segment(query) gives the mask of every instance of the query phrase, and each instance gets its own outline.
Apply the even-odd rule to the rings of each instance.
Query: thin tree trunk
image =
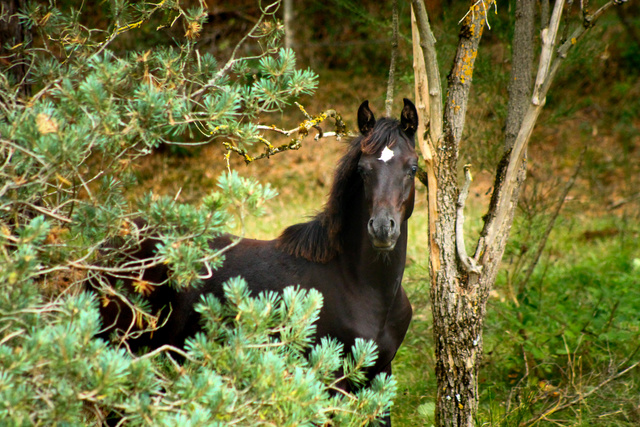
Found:
[[[512,148],[527,110],[528,105],[531,98],[534,51],[534,42],[535,1],[521,1],[516,3],[515,17],[516,19],[512,47],[512,67],[508,90],[509,95],[505,134],[505,151]]]
[[[294,37],[292,25],[293,17],[293,0],[283,0],[284,11],[283,9],[284,32],[285,40],[284,39],[285,48],[292,49],[294,45]]]
[[[391,117],[395,84],[396,64],[399,44],[398,41],[398,9],[397,0],[392,0],[392,32],[393,34],[392,39],[391,58],[385,105],[385,117]]]

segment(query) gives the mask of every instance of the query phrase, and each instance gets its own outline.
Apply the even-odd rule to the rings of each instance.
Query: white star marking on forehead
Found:
[[[377,160],[380,160],[384,162],[386,162],[393,158],[394,156],[394,152],[388,147],[386,147],[382,150],[380,158]]]

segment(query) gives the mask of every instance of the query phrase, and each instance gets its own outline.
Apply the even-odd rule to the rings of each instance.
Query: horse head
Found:
[[[415,151],[415,133],[418,127],[418,116],[414,103],[404,98],[404,107],[402,111],[400,121],[386,118],[377,121],[369,108],[368,101],[362,103],[358,111],[358,126],[363,136],[361,144],[361,153],[358,165],[358,171],[362,179],[369,216],[367,230],[372,246],[379,251],[392,251],[401,233],[401,224],[411,216],[414,204],[415,178],[418,167],[418,157]]]

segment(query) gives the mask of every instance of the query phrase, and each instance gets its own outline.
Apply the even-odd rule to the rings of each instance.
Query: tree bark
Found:
[[[439,247],[435,240],[436,223],[438,216],[438,184],[436,173],[438,154],[438,150],[442,137],[443,118],[442,113],[442,92],[435,45],[436,41],[431,30],[427,13],[423,0],[412,0],[412,35],[414,42],[414,63],[416,102],[421,121],[424,125],[417,134],[418,142],[426,167],[428,194],[429,246],[430,268],[431,272],[440,271],[440,260]],[[416,61],[421,61],[417,65]]]
[[[511,74],[508,89],[509,98],[505,132],[505,151],[510,150],[513,146],[526,112],[531,95],[531,91],[534,53],[534,36],[535,2],[531,1],[516,2],[515,19],[516,17],[512,47]]]
[[[440,268],[432,272],[431,296],[435,341],[437,389],[436,406],[436,426],[473,426],[478,408],[478,367],[482,352],[482,329],[484,313],[480,306],[480,296],[477,288],[469,285],[469,278],[478,274],[465,269],[463,260],[459,258],[457,245],[456,234],[459,189],[458,184],[458,152],[464,126],[469,94],[478,47],[484,29],[487,9],[484,3],[472,2],[470,11],[462,21],[458,46],[448,81],[448,93],[443,113],[443,131],[442,142],[438,149],[437,176],[438,185],[436,194],[438,211],[435,227],[434,239],[439,257]]]

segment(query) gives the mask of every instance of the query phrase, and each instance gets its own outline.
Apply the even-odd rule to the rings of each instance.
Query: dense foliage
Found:
[[[350,350],[329,339],[310,349],[310,339],[322,302],[321,294],[288,288],[283,295],[250,296],[242,279],[226,284],[227,306],[209,297],[200,304],[206,332],[191,339],[184,350],[166,348],[144,355],[131,354],[123,343],[109,344],[93,337],[102,328],[98,312],[99,297],[82,289],[89,276],[102,285],[102,293],[135,306],[137,321],[153,326],[156,319],[142,299],[150,283],[137,283],[137,296],[98,280],[101,272],[124,273],[155,264],[168,264],[171,278],[161,286],[197,286],[201,271],[214,269],[223,259],[223,253],[208,248],[207,241],[225,231],[232,223],[261,213],[265,202],[276,194],[270,187],[242,177],[230,169],[220,177],[217,188],[196,204],[179,203],[177,198],[149,193],[135,198],[128,193],[135,185],[135,162],[161,145],[191,145],[223,142],[228,156],[235,152],[249,159],[256,144],[274,149],[256,124],[263,113],[279,110],[297,96],[314,92],[317,78],[311,70],[297,70],[294,51],[279,48],[280,25],[274,18],[279,2],[261,6],[262,14],[242,42],[253,43],[260,51],[251,56],[239,55],[237,48],[223,65],[197,49],[197,39],[207,15],[203,6],[184,10],[178,2],[149,3],[110,1],[101,29],[88,27],[80,10],[31,1],[18,18],[31,37],[21,46],[7,46],[12,54],[3,59],[0,77],[0,390],[0,425],[60,424],[87,425],[116,417],[133,425],[306,425],[319,424],[362,425],[388,412],[396,385],[390,377],[381,376],[355,394],[337,392],[337,381],[363,384],[363,370],[376,359],[375,345],[360,341]],[[135,35],[160,14],[163,24],[182,31],[172,46],[131,52],[118,50],[118,40]],[[124,250],[152,234],[161,241],[153,258],[112,268]],[[18,62],[29,66],[24,80],[13,72]]]

